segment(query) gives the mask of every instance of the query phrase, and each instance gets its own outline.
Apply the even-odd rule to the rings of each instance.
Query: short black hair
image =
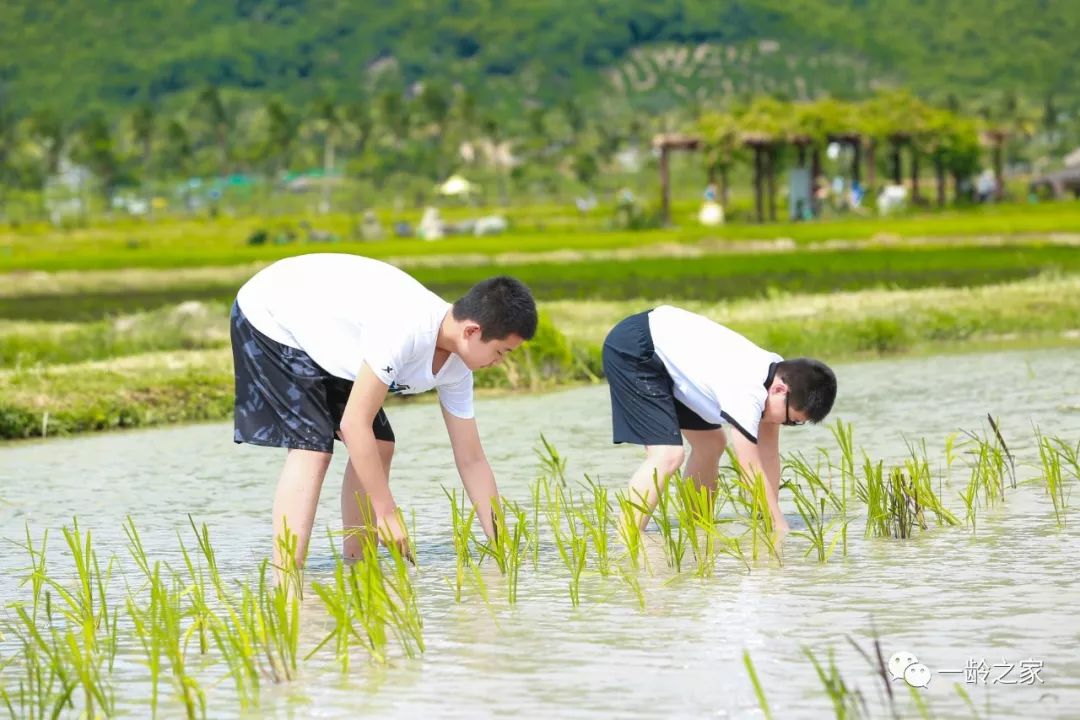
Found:
[[[456,321],[473,320],[481,327],[481,340],[504,339],[514,334],[527,341],[535,335],[538,320],[536,305],[529,288],[517,279],[507,276],[496,276],[479,282],[453,304],[452,313]]]
[[[808,420],[813,423],[819,423],[828,415],[832,408],[837,392],[837,382],[834,372],[823,362],[809,358],[796,358],[779,362],[776,369],[776,375],[784,381],[788,388],[788,395],[791,406],[795,409],[806,413]]]

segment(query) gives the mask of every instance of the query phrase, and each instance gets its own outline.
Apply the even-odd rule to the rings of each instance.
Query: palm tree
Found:
[[[381,125],[389,133],[395,145],[399,145],[407,139],[410,126],[410,115],[409,110],[400,92],[389,90],[380,95],[378,102],[378,113]]]
[[[219,165],[221,173],[226,173],[230,171],[229,139],[231,120],[217,86],[209,85],[200,92],[197,99],[196,107],[201,110],[210,126],[219,150]]]
[[[75,160],[89,168],[100,180],[103,197],[108,201],[110,197],[120,171],[119,157],[116,155],[112,130],[105,116],[100,112],[94,112],[84,122],[77,132],[72,154]]]
[[[284,105],[279,99],[273,99],[266,103],[265,109],[268,125],[265,156],[274,160],[274,174],[280,174],[290,163],[292,149],[298,135],[299,121]]]
[[[322,98],[315,103],[313,115],[308,125],[309,132],[319,137],[322,141],[323,173],[321,211],[325,213],[330,211],[330,200],[331,178],[335,168],[337,150],[351,135],[347,116],[332,99]]]
[[[29,132],[33,140],[39,144],[44,151],[44,176],[48,177],[57,173],[59,168],[60,160],[65,149],[66,132],[62,122],[52,111],[44,110],[31,116]]]
[[[180,120],[174,118],[170,120],[166,127],[165,136],[165,142],[167,162],[165,166],[173,168],[179,175],[185,175],[189,172],[190,162],[193,155],[193,151],[188,130]]]
[[[356,100],[347,104],[343,107],[342,112],[348,127],[352,130],[352,141],[351,150],[357,155],[363,155],[373,131],[374,123],[369,106],[363,100]]]
[[[7,112],[4,108],[0,108],[0,217],[3,217],[6,203],[7,186],[13,182],[15,173],[13,168],[12,157],[14,153],[15,139],[15,128],[16,124],[13,115]]]
[[[130,117],[130,128],[136,144],[141,148],[141,163],[145,180],[148,176],[155,136],[156,116],[154,107],[149,103],[143,103],[134,110]]]

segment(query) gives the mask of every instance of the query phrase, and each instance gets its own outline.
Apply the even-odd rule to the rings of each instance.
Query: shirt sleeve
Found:
[[[453,383],[436,386],[441,405],[451,414],[462,419],[469,419],[474,417],[473,397],[473,372],[468,372],[463,378]]]
[[[403,333],[398,329],[386,324],[373,324],[365,328],[363,359],[381,381],[389,387],[395,382],[398,372],[410,358],[415,348],[415,337],[410,333]]]
[[[764,404],[767,393],[754,391],[738,395],[721,407],[721,417],[751,442],[755,444],[757,443],[760,422],[764,408]]]

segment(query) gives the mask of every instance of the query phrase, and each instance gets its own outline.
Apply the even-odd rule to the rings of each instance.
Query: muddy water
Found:
[[[394,408],[390,415],[400,442],[391,477],[397,499],[415,518],[420,567],[414,576],[420,590],[427,652],[418,660],[396,656],[388,668],[357,661],[344,676],[327,650],[302,664],[301,678],[288,686],[263,688],[261,707],[249,716],[341,717],[365,714],[383,717],[760,717],[741,654],[750,651],[775,718],[822,717],[832,708],[803,649],[808,647],[824,662],[831,647],[844,680],[862,692],[873,715],[884,716],[880,682],[846,636],[867,650],[875,628],[886,659],[898,650],[912,653],[931,671],[929,687],[916,691],[939,717],[972,716],[953,686],[959,682],[984,717],[1070,717],[1080,700],[1080,494],[1072,481],[1074,507],[1064,531],[1055,526],[1051,504],[1039,486],[1025,481],[1038,475],[1031,423],[1075,443],[1080,437],[1080,350],[1055,350],[883,361],[839,367],[841,393],[834,414],[854,424],[856,444],[875,457],[900,460],[907,442],[925,438],[931,459],[943,467],[945,437],[958,429],[983,430],[986,412],[996,415],[1018,459],[1019,485],[1000,506],[980,512],[978,528],[934,528],[907,542],[862,539],[862,518],[853,523],[849,551],[823,567],[804,555],[807,541],[792,536],[785,542],[783,565],[761,562],[750,570],[724,557],[709,580],[673,576],[657,546],[650,549],[654,573],[642,576],[646,610],[620,580],[586,576],[579,609],[570,607],[566,572],[550,543],[542,549],[539,570],[523,567],[517,607],[508,608],[495,571],[486,574],[493,591],[490,608],[472,592],[458,605],[448,582],[454,567],[445,488],[459,484],[436,406],[420,402]],[[225,425],[202,425],[0,447],[0,603],[25,598],[26,554],[18,548],[28,524],[35,538],[49,528],[50,571],[63,578],[71,564],[59,530],[76,515],[103,557],[115,555],[131,576],[121,522],[132,515],[151,558],[178,561],[177,532],[193,545],[187,515],[207,524],[225,573],[243,578],[269,548],[269,510],[281,451],[233,445]],[[640,457],[634,448],[611,446],[606,387],[597,386],[538,396],[479,399],[481,431],[503,493],[526,503],[537,464],[533,451],[541,429],[568,459],[571,478],[590,475],[612,488],[621,488]],[[333,565],[325,528],[338,521],[338,492],[345,454],[339,452],[323,490],[308,579],[326,579]],[[145,717],[149,676],[133,646],[122,647],[113,676],[119,713]],[[212,718],[240,714],[221,663],[200,670]],[[813,454],[818,446],[836,450],[828,429],[785,429],[782,450]],[[301,652],[311,650],[331,627],[316,600],[306,604]],[[953,510],[967,472],[961,461],[942,490]],[[902,714],[913,712],[907,685],[895,681]],[[0,658],[13,653],[10,635],[0,641]],[[179,715],[179,706],[167,699],[167,715]],[[785,493],[789,520],[799,523]]]

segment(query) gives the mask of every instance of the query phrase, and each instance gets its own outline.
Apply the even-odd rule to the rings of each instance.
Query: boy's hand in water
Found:
[[[378,531],[380,542],[388,548],[394,548],[405,558],[414,564],[407,532],[398,512],[378,520]]]

